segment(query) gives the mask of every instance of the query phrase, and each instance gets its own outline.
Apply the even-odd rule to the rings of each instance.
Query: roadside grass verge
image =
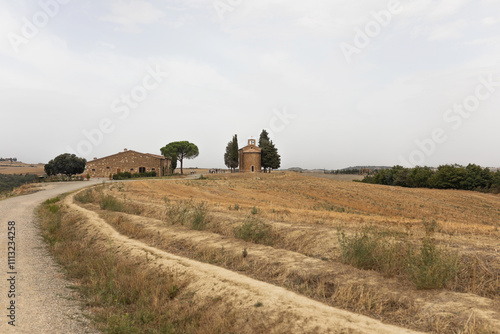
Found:
[[[160,271],[150,268],[147,264],[137,263],[118,255],[111,245],[100,244],[95,238],[88,238],[82,226],[82,218],[74,213],[69,213],[56,198],[42,204],[37,211],[43,237],[47,242],[49,251],[64,268],[69,278],[78,281],[78,290],[92,311],[97,328],[106,333],[222,333],[235,332],[236,315],[222,301],[216,299],[194,303],[191,292],[186,289],[187,282],[177,278],[174,274],[164,270]],[[215,317],[213,312],[222,312],[226,317]]]

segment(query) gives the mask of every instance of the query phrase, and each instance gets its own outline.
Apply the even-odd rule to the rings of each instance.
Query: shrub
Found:
[[[95,195],[93,189],[88,189],[86,190],[81,192],[74,196],[76,197],[74,197],[78,202],[85,203],[92,203],[96,201]]]
[[[258,219],[254,218],[248,217],[244,223],[234,229],[234,233],[235,237],[243,240],[255,243],[269,245],[273,245],[275,237],[271,229],[270,225],[267,224]]]
[[[134,178],[151,177],[156,177],[156,171],[151,171],[149,172],[139,173],[135,173],[133,174],[129,172],[123,172],[115,174],[113,174],[112,178],[115,180],[121,180]]]
[[[130,179],[132,176],[133,175],[129,172],[120,172],[122,173],[113,174],[112,178],[114,179],[112,180],[119,180]]]
[[[54,197],[56,198],[47,199],[47,200],[42,203],[47,205],[56,203],[60,201],[60,197]]]
[[[192,213],[191,222],[191,228],[197,230],[204,230],[208,222],[207,223],[207,218],[208,210],[207,206],[204,202],[194,206]]]
[[[455,276],[458,271],[458,258],[456,255],[448,254],[437,247],[434,240],[429,237],[425,237],[422,242],[419,253],[412,248],[408,249],[407,260],[406,258],[408,274],[411,281],[418,289],[430,289],[443,288],[450,279]]]
[[[419,247],[408,243],[406,239],[392,237],[388,234],[368,228],[350,237],[346,236],[344,232],[339,232],[339,242],[341,250],[342,261],[360,269],[377,271],[387,276],[391,276],[400,274],[405,276],[419,289],[428,289],[443,288],[450,279],[456,276],[458,269],[458,259],[456,255],[447,253],[438,248],[434,240],[428,235],[429,231]],[[426,225],[427,230],[430,225]]]
[[[169,222],[172,224],[179,224],[184,225],[188,218],[189,210],[189,203],[186,203],[182,201],[181,201],[177,203],[173,203],[169,202],[166,204],[166,208],[165,213],[168,223]]]
[[[23,185],[27,183],[32,183],[37,181],[38,179],[37,175],[27,174],[23,176],[22,174],[17,175],[13,174],[13,175],[0,174],[0,193],[3,192],[11,191],[15,188]]]
[[[104,210],[116,211],[120,212],[124,212],[124,206],[122,202],[121,202],[111,195],[106,195],[101,198],[100,204],[100,208]]]
[[[356,233],[353,237],[347,237],[344,232],[340,232],[339,237],[339,242],[341,250],[342,262],[349,264],[361,269],[371,270],[372,269],[378,269],[378,260],[376,256],[376,252],[381,246],[380,241],[371,233],[365,230],[360,233]]]

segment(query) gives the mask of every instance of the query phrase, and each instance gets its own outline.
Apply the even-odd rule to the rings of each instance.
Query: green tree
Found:
[[[272,169],[278,169],[280,166],[281,162],[281,158],[277,150],[272,141],[268,141],[267,144],[265,141],[261,149],[262,149],[261,156],[261,164],[264,169],[264,172],[268,172],[267,171],[271,172]]]
[[[70,177],[73,175],[83,173],[86,165],[86,159],[77,157],[75,154],[64,153],[51,160],[44,167],[45,172],[50,176],[51,175],[64,174]]]
[[[466,170],[463,166],[457,165],[441,165],[433,176],[430,181],[430,185],[432,188],[445,189],[461,189],[461,184],[465,179]]]
[[[465,169],[465,175],[464,180],[460,183],[461,189],[469,190],[484,189],[489,189],[493,181],[492,174],[488,168],[483,169],[483,168],[477,165],[473,164],[469,164]]]
[[[169,168],[170,170],[170,174],[174,174],[175,170],[177,167],[177,160],[178,160],[176,155],[174,155],[170,160],[170,164]]]
[[[491,190],[496,193],[499,193],[500,191],[500,170],[497,170],[495,173],[491,172],[492,179],[492,183]]]
[[[422,167],[418,166],[411,169],[408,175],[407,182],[408,186],[411,187],[415,188],[422,187],[430,187],[429,183],[434,173],[430,167]]]
[[[259,147],[261,147],[261,148],[265,145],[270,142],[270,140],[268,132],[264,129],[263,129],[260,135],[259,140]]]
[[[175,146],[170,144],[160,149],[163,156],[170,160],[170,164],[169,169],[170,175],[171,173],[172,175],[177,167],[177,159],[178,161],[177,155],[177,151]]]
[[[271,141],[269,137],[269,133],[264,129],[263,129],[259,137],[259,146],[262,150],[261,155],[261,165],[265,172],[266,172],[275,166],[274,168],[279,168],[280,164],[280,157],[274,145]]]
[[[187,141],[178,141],[176,142],[172,142],[168,144],[164,147],[161,150],[162,155],[169,159],[173,160],[177,160],[180,162],[181,174],[183,174],[183,159],[191,159],[195,158],[199,155],[199,151],[198,147],[194,144]]]
[[[226,151],[224,155],[224,162],[227,167],[231,169],[232,173],[239,165],[239,151],[238,144],[237,135],[234,135],[232,140],[228,143],[226,147]]]

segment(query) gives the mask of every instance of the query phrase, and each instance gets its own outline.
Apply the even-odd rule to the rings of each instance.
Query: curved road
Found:
[[[41,191],[33,194],[15,197],[0,201],[0,333],[24,333],[28,334],[37,333],[70,333],[74,334],[87,333],[99,333],[89,325],[90,321],[84,315],[81,307],[75,298],[75,293],[68,287],[72,284],[64,279],[61,269],[50,256],[36,224],[33,211],[41,203],[45,200],[73,190],[100,183],[104,180],[94,179],[90,181],[63,183],[50,183]],[[15,265],[13,275],[8,262],[8,228],[11,221],[15,221]],[[9,315],[15,312],[15,326],[8,324],[12,320]],[[8,309],[14,301],[15,310]]]

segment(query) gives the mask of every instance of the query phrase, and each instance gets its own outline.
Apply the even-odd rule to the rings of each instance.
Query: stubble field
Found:
[[[357,332],[399,332],[390,325],[417,331],[441,333],[497,333],[500,323],[500,196],[473,192],[389,187],[319,178],[293,173],[254,174],[210,175],[207,179],[191,180],[147,180],[108,184],[84,191],[68,199],[68,206],[90,221],[100,220],[100,225],[85,225],[86,234],[91,235],[105,226],[124,239],[139,243],[153,255],[157,251],[176,257],[162,264],[187,280],[184,287],[203,301],[214,297],[232,310],[228,328],[241,332],[278,332],[302,330],[306,332],[336,332],[339,325]],[[368,318],[355,319],[338,315],[334,326],[331,313],[338,309],[373,318],[378,323],[362,327]],[[294,292],[293,305],[274,295],[281,290]],[[205,280],[202,274],[186,273],[199,267],[211,271]],[[246,284],[235,284],[244,277]],[[246,314],[246,322],[241,323],[242,314]],[[256,282],[268,283],[256,288]]]

